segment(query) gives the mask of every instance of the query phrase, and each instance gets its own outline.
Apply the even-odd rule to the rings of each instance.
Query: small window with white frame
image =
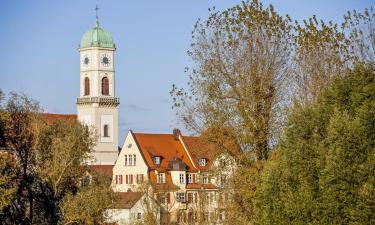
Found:
[[[190,184],[194,182],[193,179],[193,174],[190,174],[189,172],[188,177],[188,183]]]
[[[180,202],[184,203],[185,201],[185,193],[183,192],[177,193],[177,194],[176,198],[177,196],[177,201]]]
[[[185,174],[183,173],[181,173],[179,179],[180,177],[180,184],[185,184]]]
[[[128,157],[128,165],[131,166],[133,165],[133,155],[129,154]]]
[[[156,156],[155,155],[154,160],[155,165],[160,165],[160,160],[161,162],[160,157],[161,156]]]
[[[157,183],[165,183],[165,174],[163,173],[158,173],[157,176]]]
[[[142,219],[142,214],[143,213],[139,212],[137,214],[137,219],[140,219],[138,220]]]
[[[200,158],[199,161],[199,166],[206,166],[207,162],[207,159],[205,158]]]

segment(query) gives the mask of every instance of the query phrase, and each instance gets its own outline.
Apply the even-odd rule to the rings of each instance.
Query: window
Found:
[[[132,166],[133,164],[133,155],[128,155],[128,160],[129,164],[127,165]]]
[[[202,183],[204,184],[208,184],[209,182],[209,178],[207,174],[203,174],[202,177]]]
[[[180,202],[184,203],[185,201],[185,193],[177,193],[177,201]]]
[[[157,195],[159,196],[158,197],[161,204],[165,204],[166,202],[166,195],[162,193]]]
[[[107,77],[104,77],[102,80],[102,95],[109,95],[109,81]]]
[[[141,174],[137,174],[137,184],[142,184],[143,182],[143,176],[145,175]]]
[[[163,173],[158,173],[157,176],[157,183],[165,183],[165,174]]]
[[[126,184],[133,184],[133,175],[126,175],[125,180],[126,178]]]
[[[137,219],[141,219],[142,217],[142,213],[138,212],[137,215]]]
[[[136,164],[136,155],[134,154],[127,154],[129,155],[125,155],[125,161],[124,165],[127,166],[135,166]]]
[[[180,174],[180,184],[184,184],[185,182],[185,174]]]
[[[88,77],[85,77],[84,82],[84,94],[85,96],[90,95],[90,81]]]
[[[188,183],[194,183],[194,180],[195,174],[188,174]]]
[[[122,184],[122,175],[116,175],[115,179],[115,183],[118,184]]]
[[[104,137],[109,137],[109,127],[107,124],[103,126],[105,127],[103,128],[104,132],[102,133],[104,133]]]
[[[201,158],[200,160],[199,158],[199,166],[206,166],[207,160],[205,158]]]
[[[160,165],[160,157],[159,156],[155,156],[154,158],[154,162],[156,165]]]

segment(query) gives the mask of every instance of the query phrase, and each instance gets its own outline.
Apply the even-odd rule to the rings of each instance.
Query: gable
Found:
[[[115,164],[114,169],[114,173],[115,175],[115,171],[119,173],[117,174],[122,174],[126,169],[126,172],[132,172],[128,170],[138,170],[133,172],[141,171],[146,171],[147,173],[148,166],[141,151],[140,150],[133,136],[132,131],[129,131],[120,152]],[[134,166],[125,166],[125,155],[135,155],[136,157],[136,165]]]

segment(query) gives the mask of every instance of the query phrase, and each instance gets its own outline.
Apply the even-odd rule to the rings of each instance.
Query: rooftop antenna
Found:
[[[96,11],[96,26],[99,27],[99,25],[98,12],[99,8],[97,4],[94,10]]]

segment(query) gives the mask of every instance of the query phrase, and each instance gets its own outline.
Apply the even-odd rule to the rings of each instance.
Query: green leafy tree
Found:
[[[318,102],[309,106],[297,107],[291,115],[285,132],[285,136],[271,160],[266,163],[262,178],[256,194],[256,223],[261,224],[371,224],[374,220],[375,201],[373,197],[375,193],[374,185],[375,161],[375,71],[374,65],[362,65],[347,73],[343,79],[336,79],[330,89],[326,90]]]

